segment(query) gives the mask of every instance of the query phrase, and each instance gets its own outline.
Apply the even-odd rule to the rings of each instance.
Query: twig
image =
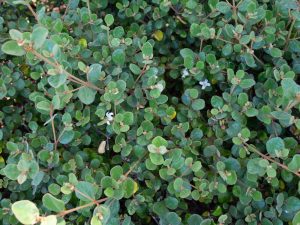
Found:
[[[62,17],[63,20],[66,15],[70,7],[70,1],[72,0],[69,0],[66,8],[64,13]]]
[[[57,145],[64,133],[66,129],[64,128],[62,132],[60,134],[56,142],[56,146]]]
[[[59,71],[61,71],[67,75],[68,80],[69,80],[82,85],[93,89],[99,91],[101,91],[101,89],[90,83],[82,80],[79,78],[78,78],[67,71],[59,64],[53,62],[46,57],[39,53],[35,50],[32,48],[25,47],[24,49],[29,52],[30,52],[36,56],[36,57],[50,65],[57,69]]]
[[[252,145],[250,145],[246,143],[244,143],[244,147],[248,146],[247,147],[252,149],[252,151],[256,153],[265,159],[276,164],[280,167],[294,174],[298,177],[300,177],[300,173],[299,172],[295,172],[291,170],[284,164],[280,163],[276,161],[272,158],[271,157],[266,155],[262,153]]]
[[[95,203],[97,206],[99,205],[97,201],[84,193],[80,191],[75,187],[74,186],[74,191],[79,193],[81,195]]]
[[[288,46],[291,36],[294,25],[295,25],[296,20],[293,16],[292,22],[290,26],[290,27],[287,38],[285,48],[284,46],[284,50],[286,50]]]
[[[180,15],[180,13],[172,6],[174,5],[170,5],[170,8],[175,12],[176,16],[176,18],[183,24],[185,25],[188,24],[184,21]]]
[[[38,16],[30,4],[29,2],[27,5],[26,3],[26,5],[33,15],[36,21],[38,22]]]
[[[94,201],[96,202],[91,202],[87,204],[80,206],[67,210],[64,211],[58,214],[57,215],[57,216],[62,217],[64,217],[66,215],[79,210],[82,209],[86,208],[87,207],[92,206],[97,203],[97,204],[100,203],[104,202],[109,199],[107,198],[109,197],[106,197],[101,199]]]
[[[288,111],[298,104],[299,104],[299,100],[297,99],[294,100],[289,102],[287,106],[285,107],[284,112],[287,112]]]
[[[200,41],[200,47],[199,52],[203,51],[202,50],[203,40],[202,38]]]
[[[242,44],[244,47],[248,49],[250,54],[262,65],[264,65],[264,63],[256,56],[251,48],[245,44]],[[224,42],[229,43],[233,45],[234,45],[234,42],[223,39],[223,38],[218,37],[215,39],[220,40]],[[238,40],[237,36],[236,39]]]
[[[264,63],[255,55],[253,50],[245,44],[242,44],[244,47],[248,49],[250,54],[262,65],[264,65]]]
[[[89,203],[84,205],[80,206],[67,210],[64,211],[58,214],[57,215],[57,216],[62,217],[68,214],[79,210],[87,207],[92,206],[96,204],[98,205],[98,204],[103,202],[109,199],[107,197],[97,200],[91,199],[89,196],[89,198],[93,201]],[[135,162],[135,164],[125,173],[123,177],[118,180],[118,183],[123,182],[134,169],[137,166],[147,153],[145,154]],[[79,190],[74,190],[76,191],[80,194],[86,197],[87,197],[86,195],[80,192],[77,191]]]
[[[235,44],[231,41],[229,41],[219,37],[216,38],[216,39],[224,42],[229,43],[233,45]]]
[[[146,63],[143,67],[142,71],[141,72],[137,78],[135,82],[135,86],[136,85],[138,81],[146,71],[147,64],[146,66]]]
[[[118,183],[120,183],[127,179],[128,176],[135,168],[141,161],[147,153],[146,153],[136,161],[133,166],[131,166],[129,170],[122,176],[124,177],[121,177],[118,181]]]
[[[50,118],[52,118],[51,121],[52,130],[54,139],[55,147],[55,152],[57,149],[57,143],[58,145],[56,134],[54,121],[53,114],[54,109],[53,111],[53,106],[51,103],[50,108]]]
[[[86,0],[88,10],[89,14],[89,18],[91,21],[91,14],[90,5],[90,1],[88,0]]]
[[[74,92],[79,90],[80,89],[84,87],[85,86],[80,86],[80,87],[70,90],[63,92],[64,95],[66,95]]]
[[[235,2],[235,0],[232,0],[233,4],[232,5],[233,13],[235,24],[236,26],[238,24],[238,20],[236,19],[238,19],[237,14],[237,8]]]

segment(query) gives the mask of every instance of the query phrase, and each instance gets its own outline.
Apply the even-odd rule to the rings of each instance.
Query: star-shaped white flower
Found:
[[[203,91],[206,87],[212,86],[211,85],[206,78],[204,81],[200,81],[199,83],[201,86]]]
[[[110,112],[107,112],[106,115],[107,124],[110,125],[110,122],[112,122],[114,118],[113,117],[114,113]]]
[[[189,72],[187,68],[186,68],[182,70],[182,78],[184,78],[188,76],[189,76]]]

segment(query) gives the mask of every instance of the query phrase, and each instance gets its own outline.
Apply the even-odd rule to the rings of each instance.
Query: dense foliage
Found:
[[[0,219],[3,224],[32,224],[53,225],[76,224],[107,225],[156,224],[165,225],[260,224],[265,225],[300,224],[300,144],[300,88],[298,84],[300,71],[300,5],[298,0],[112,0],[78,0],[50,1],[9,0],[0,2],[0,169]]]

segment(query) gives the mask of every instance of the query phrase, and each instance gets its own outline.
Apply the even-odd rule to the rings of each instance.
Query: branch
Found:
[[[36,56],[39,59],[43,61],[52,66],[59,71],[61,71],[67,75],[68,80],[72,81],[75,83],[80,84],[87,87],[91,88],[95,90],[100,91],[101,89],[90,83],[82,80],[79,78],[78,78],[67,71],[59,64],[53,62],[46,57],[41,54],[34,49],[32,48],[25,47],[24,49],[29,52],[30,52]]]
[[[107,199],[108,201],[108,197],[107,197],[100,199],[89,203],[84,205],[80,206],[67,210],[64,211],[56,215],[59,217],[64,217],[66,215],[79,210],[82,209],[87,208],[85,207],[93,206],[95,204],[101,203],[106,201]]]
[[[289,44],[290,39],[291,37],[292,31],[294,27],[296,20],[293,16],[292,22],[290,26],[290,27],[287,38],[286,43],[284,49],[285,50],[286,50]]]
[[[138,159],[132,167],[130,167],[130,169],[125,173],[123,177],[118,180],[119,183],[125,181],[128,176],[135,168],[141,161],[144,157],[144,155],[145,157],[147,153],[146,152],[143,156]]]
[[[51,103],[50,108],[50,116],[52,129],[54,140],[55,146],[55,150],[57,150],[57,142],[58,144],[57,140],[55,128],[53,114],[54,109],[53,111],[53,106]]]
[[[259,155],[263,158],[267,160],[276,164],[283,169],[288,171],[294,174],[298,177],[300,177],[300,173],[299,172],[295,172],[291,170],[284,164],[280,163],[276,161],[272,158],[269,156],[265,155],[262,153],[252,145],[250,145],[246,143],[244,143],[245,147],[251,148],[253,152],[257,153]]]
[[[135,81],[135,86],[139,80],[142,76],[142,74],[143,76],[146,71],[147,65],[146,63],[143,67],[142,71],[141,72]]]
[[[26,5],[33,15],[36,21],[38,22],[38,16],[30,4],[29,2],[27,5],[26,3]]]

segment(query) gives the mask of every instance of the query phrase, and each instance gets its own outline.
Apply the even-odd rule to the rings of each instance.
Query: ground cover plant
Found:
[[[0,224],[32,224],[53,225],[76,224],[109,225],[156,224],[165,225],[260,224],[265,225],[300,224],[300,152],[299,148],[300,132],[300,88],[299,84],[300,64],[300,3],[296,0],[111,0],[5,0],[0,2],[0,134]]]

